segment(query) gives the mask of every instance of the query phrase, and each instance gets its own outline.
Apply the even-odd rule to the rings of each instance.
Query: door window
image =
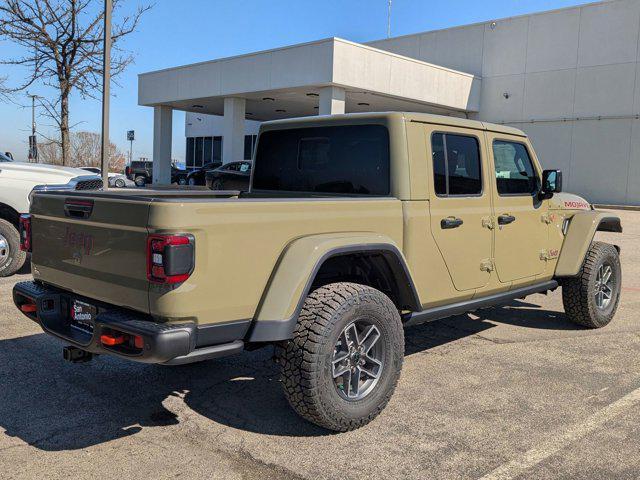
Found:
[[[532,195],[537,192],[539,185],[539,180],[525,145],[519,143],[500,140],[494,140],[493,145],[493,151],[498,195]]]
[[[478,139],[472,136],[438,133],[434,133],[432,137],[432,147],[435,193],[439,196],[467,196],[480,195],[482,192],[481,165]]]

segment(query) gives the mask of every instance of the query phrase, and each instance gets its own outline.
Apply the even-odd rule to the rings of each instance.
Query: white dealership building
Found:
[[[170,173],[172,116],[173,109],[186,111],[187,166],[197,166],[212,160],[236,161],[251,155],[259,122],[279,118],[367,111],[417,111],[459,116],[516,126],[529,134],[545,168],[561,168],[564,173],[565,189],[584,195],[591,202],[640,206],[640,0],[609,0],[569,8],[374,41],[364,44],[333,38],[146,73],[139,75],[139,105],[154,107],[154,172],[158,181],[168,181]]]

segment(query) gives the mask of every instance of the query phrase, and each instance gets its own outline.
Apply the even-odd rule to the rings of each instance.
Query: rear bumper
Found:
[[[108,354],[139,362],[173,365],[184,364],[238,353],[244,349],[243,339],[249,325],[242,322],[207,327],[204,332],[193,323],[170,324],[152,321],[150,317],[113,306],[77,296],[69,292],[31,281],[17,283],[13,289],[13,299],[16,306],[29,318],[39,324],[44,331],[86,351],[96,354]],[[92,329],[72,321],[69,314],[74,300],[79,300],[96,306],[98,310]],[[135,347],[133,341],[123,344],[110,346],[103,344],[100,337],[105,334],[124,334],[128,338],[141,337],[142,341]]]

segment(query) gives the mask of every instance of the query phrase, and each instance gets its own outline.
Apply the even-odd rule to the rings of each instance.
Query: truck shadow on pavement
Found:
[[[216,423],[199,427],[214,434],[220,430],[220,425],[262,434],[294,436],[323,436],[331,433],[304,421],[289,408],[278,381],[278,371],[272,360],[272,347],[228,358],[179,367],[164,367],[132,363],[113,358],[99,357],[88,364],[68,364],[61,359],[61,344],[43,333],[0,341],[0,427],[7,434],[42,450],[55,451],[80,449],[135,434],[148,427],[174,428],[182,421],[185,414],[192,417],[194,412]],[[425,351],[494,328],[493,322],[561,329],[566,327],[562,315],[519,303],[514,307],[485,311],[491,321],[477,320],[465,315],[406,329],[406,356]],[[21,445],[19,441],[8,440],[8,445]],[[508,309],[518,307],[517,315]]]

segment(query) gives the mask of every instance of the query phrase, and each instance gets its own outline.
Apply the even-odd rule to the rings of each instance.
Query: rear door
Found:
[[[482,287],[487,284],[490,278],[490,262],[492,250],[492,232],[487,226],[491,215],[491,196],[484,155],[486,151],[484,133],[468,129],[449,127],[442,131],[435,127],[428,131],[427,137],[430,144],[431,153],[429,165],[431,183],[430,213],[432,234],[449,271],[454,287],[461,292]]]
[[[492,158],[494,187],[492,191],[494,198],[494,209],[496,225],[495,232],[495,264],[498,277],[501,282],[525,283],[545,271],[545,261],[543,255],[548,239],[548,228],[544,220],[547,212],[548,203],[537,198],[541,182],[541,173],[537,164],[534,160],[532,150],[524,138],[516,138],[488,132],[487,136]]]

